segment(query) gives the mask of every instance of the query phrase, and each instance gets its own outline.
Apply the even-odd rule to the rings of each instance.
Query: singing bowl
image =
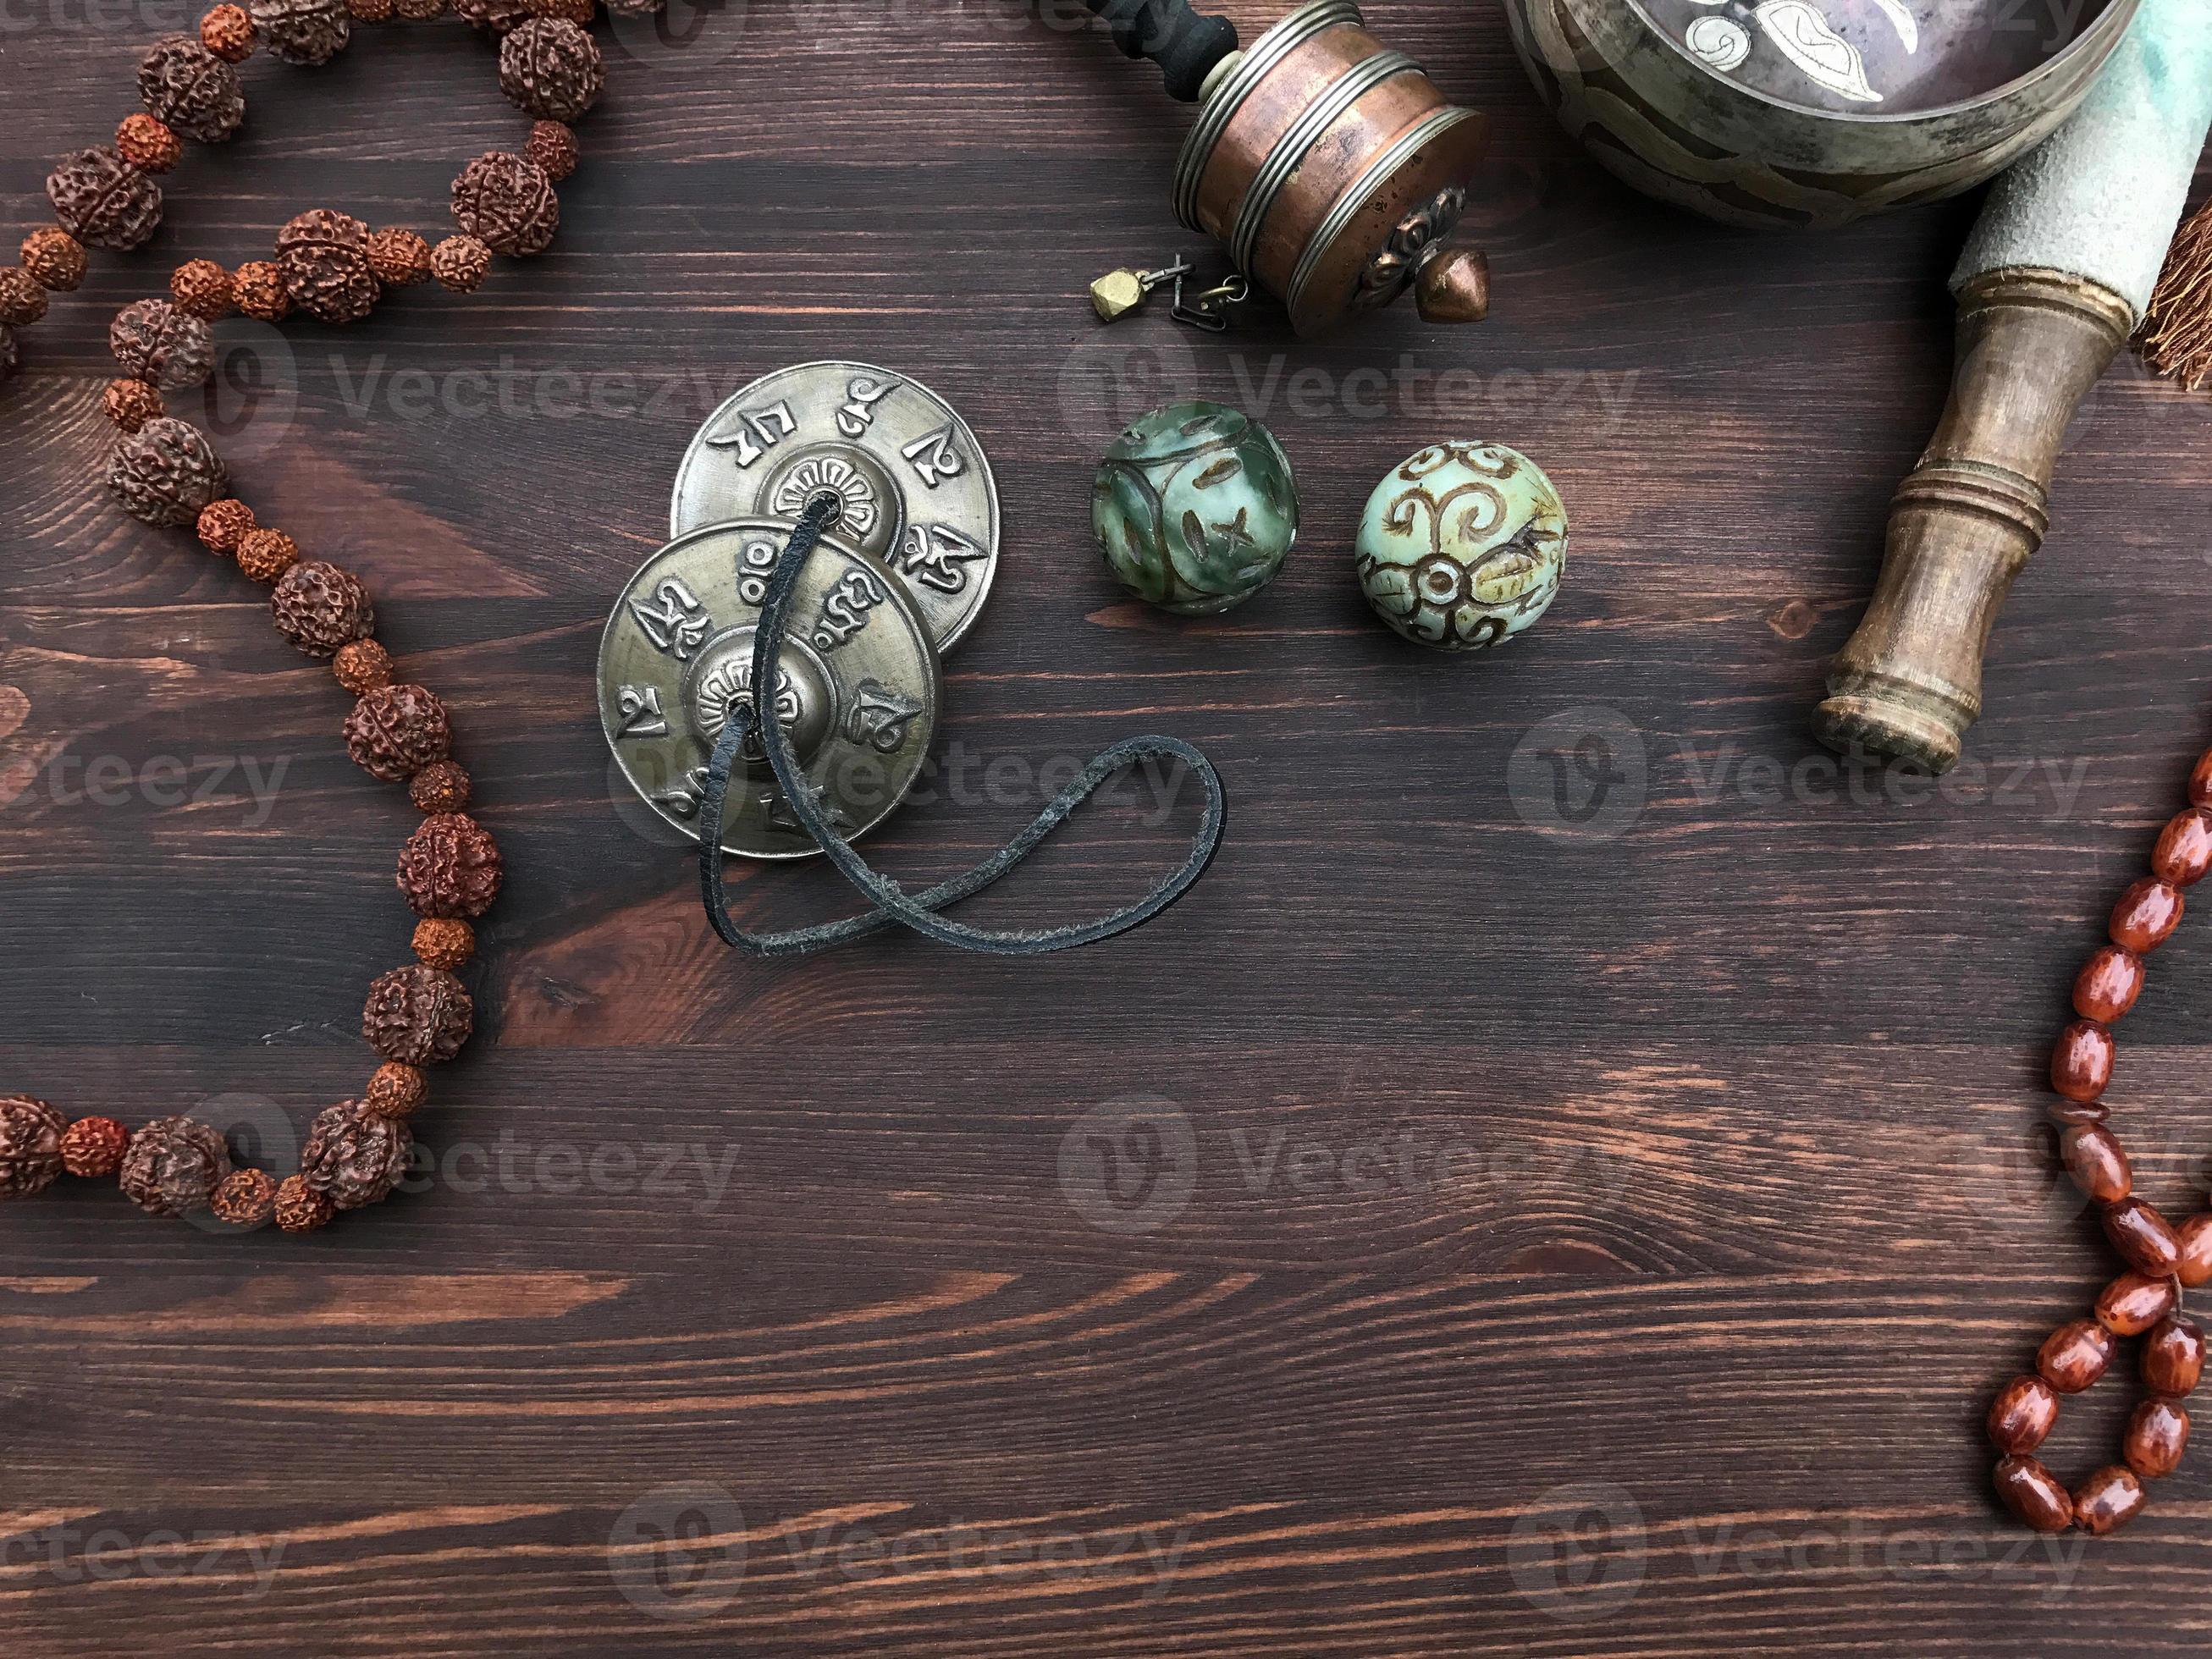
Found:
[[[2003,0],[1505,0],[1513,40],[1532,78],[1564,125],[1611,171],[1644,193],[1725,222],[1756,228],[1821,228],[1963,192],[1987,180],[2051,134],[2085,97],[2135,17],[2142,0],[2112,0],[2066,44],[2021,72],[2019,37],[2005,37],[2004,18],[2021,15]]]

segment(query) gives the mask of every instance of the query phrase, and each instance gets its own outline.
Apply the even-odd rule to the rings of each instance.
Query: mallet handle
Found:
[[[1895,499],[1878,587],[1863,623],[1832,664],[1814,730],[1831,747],[1916,760],[1941,773],[1958,761],[1965,732],[1981,712],[1983,659],[1994,622],[2016,575],[2042,544],[2050,525],[2050,490],[2063,440],[2082,400],[2110,366],[2136,324],[2133,305],[2108,287],[2053,270],[2013,268],[1988,271],[1961,288],[1958,362],[1949,405],[1929,449]]]

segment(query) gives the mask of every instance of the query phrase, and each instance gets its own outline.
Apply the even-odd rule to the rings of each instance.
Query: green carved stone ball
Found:
[[[1411,641],[1445,650],[1472,651],[1508,640],[1537,622],[1556,597],[1566,563],[1569,520],[1553,481],[1530,459],[1505,446],[1453,442],[1423,449],[1389,475],[1369,499],[1357,538],[1356,567],[1363,592],[1382,622]]]
[[[1113,444],[1094,483],[1094,526],[1108,566],[1118,581],[1144,599],[1182,616],[1224,612],[1250,598],[1278,574],[1297,537],[1298,513],[1291,463],[1267,428],[1227,406],[1194,400],[1156,410],[1129,427]]]

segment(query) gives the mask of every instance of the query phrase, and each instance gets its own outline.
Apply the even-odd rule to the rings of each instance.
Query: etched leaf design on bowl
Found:
[[[1850,42],[1836,33],[1814,0],[1765,0],[1755,8],[1754,16],[1771,40],[1805,74],[1834,94],[1861,102],[1880,103],[1883,98],[1869,82],[1861,53]]]

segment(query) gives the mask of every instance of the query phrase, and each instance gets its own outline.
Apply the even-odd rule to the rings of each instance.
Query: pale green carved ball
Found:
[[[1094,485],[1094,527],[1108,567],[1121,584],[1146,601],[1182,615],[1210,615],[1227,611],[1249,599],[1278,574],[1297,536],[1298,510],[1291,464],[1267,428],[1227,406],[1194,400],[1158,409],[1133,423],[1111,446]]]
[[[1473,651],[1507,640],[1536,623],[1556,597],[1566,564],[1568,517],[1553,482],[1530,459],[1505,446],[1455,442],[1425,448],[1391,472],[1370,496],[1358,536],[1355,565],[1363,591],[1376,613],[1391,629],[1416,643],[1448,650]]]

